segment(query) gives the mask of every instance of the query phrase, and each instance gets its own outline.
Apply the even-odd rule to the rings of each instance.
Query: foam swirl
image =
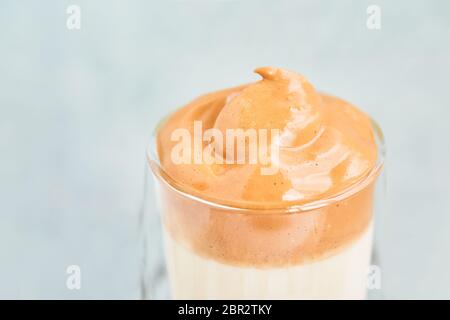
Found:
[[[158,132],[158,152],[163,170],[177,185],[185,191],[219,203],[248,208],[284,208],[293,204],[301,204],[328,197],[342,191],[367,175],[375,165],[377,154],[377,149],[369,118],[355,107],[340,99],[316,92],[313,86],[303,77],[293,72],[278,68],[264,67],[255,70],[263,79],[254,83],[205,95],[187,105],[173,114]],[[227,164],[223,149],[219,155],[224,159],[223,163],[206,164],[194,162],[175,165],[169,155],[175,144],[171,139],[171,133],[178,128],[185,128],[194,136],[194,121],[201,121],[204,130],[214,128],[225,134],[228,129],[278,129],[281,135],[275,140],[270,140],[270,144],[276,143],[279,148],[278,158],[269,158],[279,169],[275,175],[261,175],[261,163]],[[192,149],[192,157],[199,151]],[[203,147],[207,146],[209,142],[203,142]],[[211,148],[216,152],[218,148]]]

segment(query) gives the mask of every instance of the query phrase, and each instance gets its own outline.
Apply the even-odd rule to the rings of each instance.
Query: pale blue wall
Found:
[[[252,1],[248,0],[76,1],[82,9],[82,28],[78,31],[67,31],[65,10],[71,1],[24,1],[2,0],[0,7],[0,298],[138,298],[138,266],[137,215],[142,193],[145,144],[152,128],[161,116],[201,93],[258,79],[251,71],[261,65],[283,66],[303,73],[320,89],[346,98],[370,113],[384,128],[388,146],[387,176],[388,192],[380,240],[385,296],[395,298],[450,297],[450,125],[450,6],[448,1]],[[70,264],[79,264],[83,271],[82,291],[68,291],[65,286],[65,267]],[[382,8],[382,28],[378,32],[366,29],[366,7],[377,3]]]

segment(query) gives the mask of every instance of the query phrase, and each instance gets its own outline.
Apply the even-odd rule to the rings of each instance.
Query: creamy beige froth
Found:
[[[278,68],[266,67],[255,71],[264,78],[258,82],[208,94],[198,98],[171,115],[160,127],[157,134],[157,148],[160,166],[154,168],[164,181],[160,190],[163,208],[163,219],[169,235],[187,249],[203,257],[227,264],[265,268],[296,265],[325,259],[341,252],[366,231],[372,219],[373,180],[367,182],[361,188],[322,207],[311,210],[288,213],[286,209],[336,197],[363,182],[374,168],[377,158],[377,149],[370,119],[361,111],[344,100],[317,92],[307,80],[298,74]],[[177,129],[184,128],[194,135],[194,121],[201,121],[204,129],[213,128],[225,133],[227,129],[279,129],[280,137],[269,141],[279,146],[279,154],[276,160],[277,172],[272,175],[262,175],[260,163],[227,164],[223,163],[174,163],[171,153],[178,141],[173,141],[172,132]],[[227,208],[191,199],[189,195],[227,206]],[[203,141],[203,148],[214,142]],[[211,147],[211,153],[218,151]]]
[[[158,150],[162,167],[167,174],[180,187],[187,192],[197,194],[216,202],[246,207],[283,208],[295,204],[306,203],[331,196],[344,190],[369,173],[376,161],[377,151],[370,120],[366,115],[350,104],[340,99],[316,92],[312,85],[301,76],[291,72],[275,68],[261,68],[256,70],[264,79],[258,82],[205,95],[195,100],[172,115],[159,131],[158,138]],[[281,134],[278,142],[280,153],[278,163],[279,171],[274,175],[261,175],[260,164],[192,164],[174,164],[170,152],[177,143],[171,139],[171,133],[178,128],[185,128],[193,134],[193,121],[201,121],[204,129],[215,128],[225,133],[226,129],[279,129]]]

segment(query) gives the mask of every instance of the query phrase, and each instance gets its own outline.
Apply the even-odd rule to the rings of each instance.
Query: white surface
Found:
[[[387,298],[450,298],[450,168],[450,94],[450,3],[446,1],[253,1],[247,0],[77,1],[82,9],[82,29],[70,32],[66,27],[66,8],[73,1],[23,1],[3,0],[0,6],[0,298],[138,298],[138,258],[137,215],[141,200],[144,166],[144,148],[151,129],[164,114],[201,93],[258,79],[250,72],[256,67],[264,65],[282,66],[304,73],[316,87],[354,102],[372,115],[383,126],[388,146],[387,173],[388,193],[377,239],[383,268],[383,287]],[[77,263],[82,269],[82,290],[72,292],[66,288],[66,266]],[[366,29],[366,7],[374,2],[382,8],[382,28],[378,32]]]

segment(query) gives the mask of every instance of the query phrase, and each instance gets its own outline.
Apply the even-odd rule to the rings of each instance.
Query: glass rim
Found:
[[[294,204],[283,207],[266,208],[262,207],[248,207],[240,206],[231,202],[225,203],[217,199],[210,197],[204,197],[200,195],[194,194],[181,189],[181,184],[178,183],[165,172],[160,163],[157,151],[156,137],[158,129],[168,117],[164,117],[155,128],[152,135],[150,144],[147,149],[146,156],[147,163],[155,177],[169,188],[178,194],[191,200],[219,209],[237,213],[253,215],[262,214],[266,215],[271,214],[279,215],[300,213],[314,210],[329,206],[348,198],[355,194],[374,181],[379,175],[383,169],[386,154],[385,145],[385,139],[380,126],[373,118],[369,117],[373,130],[378,151],[376,163],[370,172],[346,188],[335,194],[328,196],[323,199],[315,200],[300,204]]]

